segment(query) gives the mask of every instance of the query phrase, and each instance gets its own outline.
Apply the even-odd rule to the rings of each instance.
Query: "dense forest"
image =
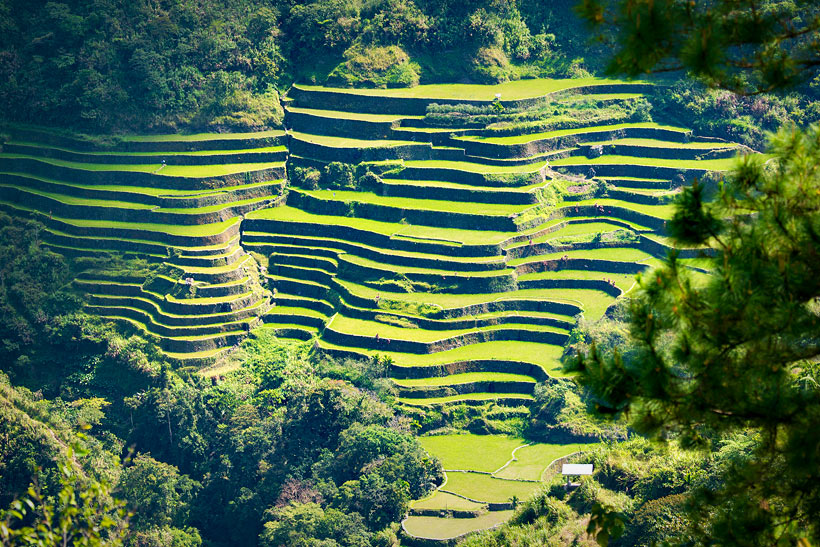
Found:
[[[509,524],[463,539],[462,546],[610,545],[810,545],[820,540],[817,463],[820,458],[817,336],[820,209],[817,171],[820,154],[820,84],[810,57],[764,56],[752,77],[717,69],[724,57],[695,55],[682,43],[664,43],[664,58],[684,59],[681,65],[629,64],[647,53],[618,31],[643,29],[629,18],[644,12],[658,32],[681,31],[655,11],[676,2],[638,2],[645,11],[616,10],[612,28],[596,2],[517,0],[317,0],[310,2],[279,0],[67,0],[63,2],[0,0],[0,101],[4,123],[44,125],[91,134],[258,130],[283,126],[282,96],[294,82],[342,87],[407,87],[436,82],[496,83],[527,78],[574,78],[614,71],[636,77],[654,69],[667,87],[652,100],[653,120],[684,120],[700,134],[732,139],[770,156],[743,160],[721,183],[684,188],[668,226],[670,239],[680,247],[710,247],[708,284],[697,283],[673,253],[656,269],[638,278],[639,289],[595,323],[579,323],[561,359],[574,380],[539,383],[529,408],[509,410],[491,404],[400,410],[382,359],[360,361],[322,357],[309,342],[282,344],[263,332],[249,337],[208,375],[171,363],[149,336],[83,313],[83,299],[70,286],[76,272],[96,267],[129,271],[146,267],[139,259],[65,257],[41,245],[42,223],[0,212],[0,518],[1,545],[42,545],[391,547],[399,545],[399,524],[412,500],[423,497],[444,481],[443,465],[421,447],[418,434],[461,431],[517,435],[530,441],[601,441],[586,457],[601,472],[570,493],[555,479],[533,498],[519,503]],[[771,37],[753,16],[741,32],[711,51],[759,45]],[[792,19],[804,18],[786,40],[816,40],[817,14],[789,3]],[[783,17],[782,2],[764,2],[764,19]],[[613,63],[611,42],[622,44]]]
[[[577,14],[573,0],[546,3],[528,0],[498,1],[399,0],[369,1],[318,0],[310,2],[243,0],[99,2],[82,0],[62,2],[4,0],[0,5],[0,94],[6,120],[69,127],[92,133],[194,130],[240,130],[282,126],[281,94],[294,82],[360,87],[405,87],[434,82],[494,83],[523,78],[549,77],[566,78],[602,73],[609,60],[607,43],[598,41]],[[744,97],[723,91],[711,91],[682,77],[659,108],[669,120],[684,119],[699,131],[743,142],[762,150],[765,133],[790,120],[802,125],[820,119],[816,80],[799,81],[798,93]],[[603,32],[612,39],[615,33],[610,29]]]

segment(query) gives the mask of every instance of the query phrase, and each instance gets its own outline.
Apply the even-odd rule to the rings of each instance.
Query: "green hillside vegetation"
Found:
[[[625,55],[619,29],[604,29],[597,43],[580,23],[572,2],[442,2],[438,0],[0,2],[0,543],[33,534],[28,524],[68,520],[72,532],[127,547],[257,546],[396,547],[400,545],[645,545],[717,537],[722,544],[816,544],[815,131],[782,131],[764,154],[765,130],[820,120],[816,82],[796,79],[792,66],[813,66],[810,58],[778,65],[784,81],[796,85],[778,96],[770,75],[714,66],[705,83],[736,87],[773,84],[748,96],[708,89],[680,75],[659,77],[635,68],[659,68]],[[736,34],[679,45],[690,32],[651,4],[610,12],[597,2],[583,2],[579,14],[597,25],[650,12],[660,26],[680,30],[657,46],[673,57]],[[771,18],[791,28],[817,19],[782,3],[765,3],[761,25]],[[560,476],[562,463],[593,463],[590,477]],[[84,517],[68,515],[60,498],[78,491]],[[621,62],[601,71],[611,50]]]
[[[446,522],[431,524],[440,536],[478,530],[508,518],[517,504],[540,492],[549,463],[603,439],[623,439],[623,431],[588,419],[561,363],[565,345],[576,340],[578,327],[600,319],[635,284],[634,275],[657,263],[670,249],[663,226],[676,209],[656,196],[711,169],[729,167],[734,159],[700,160],[644,158],[645,142],[637,135],[611,163],[606,155],[590,160],[577,147],[562,149],[563,158],[539,159],[539,149],[495,148],[496,143],[457,137],[458,120],[436,117],[436,131],[416,131],[408,142],[406,129],[424,129],[429,120],[414,114],[396,117],[354,116],[358,109],[377,109],[388,99],[411,112],[411,98],[394,93],[337,93],[328,105],[325,88],[301,86],[285,106],[287,133],[246,133],[240,138],[148,138],[111,141],[61,138],[29,126],[12,125],[0,160],[8,166],[0,188],[8,211],[31,214],[43,223],[41,245],[72,259],[70,288],[88,313],[108,319],[157,345],[153,360],[170,362],[180,374],[193,374],[216,389],[247,371],[245,348],[307,352],[286,361],[315,369],[315,378],[330,377],[374,392],[418,434],[463,429],[482,436],[422,437],[423,447],[442,458],[449,477],[389,494],[390,507],[366,508],[358,496],[388,476],[355,485],[354,475],[331,475],[339,493],[326,494],[324,474],[291,487],[284,476],[271,490],[269,496],[293,495],[296,505],[266,503],[247,515],[247,533],[263,544],[280,542],[292,519],[310,519],[319,531],[346,506],[364,519],[350,529],[362,534],[394,534],[410,499],[424,499],[437,485],[443,494],[475,500],[482,507],[456,527],[448,515],[432,516],[432,502],[410,512],[403,535],[436,517]],[[636,114],[631,106],[612,103],[612,92],[631,83],[610,81],[589,88],[579,102],[576,81],[535,80],[509,88],[540,97],[562,88],[564,94],[508,107],[530,121],[506,129],[523,134],[544,115],[545,99],[580,116],[597,103],[602,127]],[[654,131],[650,146],[673,158],[702,148],[681,146],[680,132],[649,124],[616,131]],[[231,537],[197,521],[196,528],[211,542]],[[166,462],[203,481],[206,476],[175,461]],[[165,165],[144,164],[168,150],[181,153],[164,155]],[[609,165],[609,172],[585,173],[588,166]],[[489,129],[498,118],[473,116]],[[438,112],[434,97],[424,99],[428,112]],[[454,106],[450,113],[473,112],[467,104]],[[649,101],[643,93],[628,93],[630,101]],[[268,153],[274,161],[242,162]],[[643,194],[615,184],[640,184]],[[458,464],[456,458],[470,454],[479,459]],[[450,438],[452,447],[425,443]],[[496,448],[488,434],[503,434]],[[351,115],[325,116],[326,108]],[[525,448],[522,434],[538,442]]]

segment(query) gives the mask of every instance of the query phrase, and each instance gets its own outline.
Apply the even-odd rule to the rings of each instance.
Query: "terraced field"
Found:
[[[315,348],[334,357],[382,358],[403,406],[426,407],[459,403],[521,406],[530,402],[535,384],[561,375],[559,357],[579,314],[597,320],[618,297],[632,289],[635,274],[654,264],[670,250],[663,230],[679,186],[710,171],[726,170],[743,147],[672,126],[599,115],[593,123],[572,119],[547,128],[524,124],[510,128],[436,123],[428,115],[433,104],[484,108],[501,92],[500,110],[581,103],[597,108],[632,100],[654,89],[650,84],[587,79],[570,81],[531,80],[495,86],[420,86],[411,90],[344,90],[295,85],[286,102],[286,131],[228,134],[134,136],[100,140],[66,136],[31,127],[10,127],[0,155],[0,207],[15,214],[34,216],[45,224],[44,244],[65,255],[112,258],[79,274],[74,285],[88,295],[88,311],[129,324],[157,337],[168,356],[190,367],[209,363],[258,328],[273,329],[279,338],[316,339]],[[529,495],[552,447],[519,448],[519,460],[501,469],[513,447],[502,446],[503,461],[451,465],[446,487],[414,507],[417,514],[404,524],[408,533],[427,527],[436,510],[478,511],[475,519],[450,519],[434,524],[441,538],[496,524],[508,517],[509,498]],[[291,176],[305,169],[328,172],[339,163],[357,166],[353,185],[342,186]],[[141,258],[144,265],[126,272],[115,257]],[[687,265],[699,271],[697,249],[680,251]]]
[[[445,483],[427,498],[413,502],[408,518],[402,524],[404,532],[408,536],[439,540],[447,540],[475,531],[493,527],[509,519],[517,502],[526,500],[541,488],[548,468],[555,467],[561,459],[571,454],[583,451],[593,445],[577,444],[526,444],[523,440],[512,437],[462,434],[421,437],[421,441],[426,450],[441,460],[447,475]]]
[[[32,128],[14,127],[7,131],[11,136],[0,155],[0,207],[12,213],[32,215],[47,226],[42,239],[50,249],[67,255],[97,257],[138,257],[159,266],[122,272],[120,268],[93,268],[81,273],[74,284],[88,296],[88,311],[133,325],[159,338],[162,348],[169,356],[190,365],[212,361],[214,357],[246,336],[273,304],[256,262],[240,245],[241,216],[252,211],[277,206],[285,200],[286,134],[282,131],[229,135],[164,135],[118,139],[105,145],[89,139],[67,137]]]
[[[594,319],[633,285],[634,275],[668,252],[662,230],[679,183],[709,171],[726,169],[740,148],[735,144],[695,136],[687,129],[648,122],[598,121],[593,125],[504,131],[429,123],[426,116],[430,104],[485,106],[500,92],[502,108],[580,101],[605,105],[632,100],[654,86],[587,78],[575,81],[525,81],[495,86],[420,86],[411,90],[341,90],[298,85],[289,92],[285,131],[233,134],[131,136],[100,141],[63,136],[31,128],[13,127],[0,155],[0,205],[9,211],[37,216],[48,226],[43,240],[56,251],[79,256],[137,255],[163,267],[129,277],[105,269],[84,271],[75,284],[89,295],[90,311],[133,324],[159,337],[167,354],[189,364],[206,363],[256,328],[274,329],[282,338],[317,339],[319,349],[335,356],[386,357],[403,405],[432,405],[493,400],[518,405],[529,400],[535,382],[559,375],[558,357],[578,314]],[[354,164],[378,175],[368,188],[300,187],[286,180],[285,161],[289,171],[301,166],[322,169],[331,162]]]
[[[682,181],[728,167],[740,148],[732,143],[694,136],[688,129],[649,122],[604,121],[594,125],[535,132],[525,129],[505,133],[472,127],[434,125],[425,116],[431,104],[486,106],[499,91],[503,108],[521,107],[541,101],[600,101],[601,105],[630,100],[652,90],[652,85],[594,80],[518,82],[495,87],[469,86],[420,86],[411,90],[343,90],[299,85],[290,90],[286,121],[290,135],[290,166],[320,169],[332,162],[354,163],[380,175],[369,188],[299,186],[291,188],[286,206],[251,212],[243,223],[243,247],[269,257],[268,275],[282,305],[314,312],[300,317],[268,314],[273,329],[280,322],[303,324],[303,338],[320,332],[317,347],[336,357],[387,357],[400,402],[407,405],[441,405],[456,402],[521,405],[529,400],[535,383],[560,375],[560,352],[580,313],[594,320],[634,284],[634,276],[668,252],[662,229],[673,210],[670,203]]]

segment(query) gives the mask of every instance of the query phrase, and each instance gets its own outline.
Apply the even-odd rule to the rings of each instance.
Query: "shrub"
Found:
[[[494,84],[509,81],[515,73],[510,68],[510,63],[508,57],[501,48],[495,47],[482,47],[477,51],[472,60],[471,65],[471,74],[479,83]]]
[[[406,52],[397,46],[378,47],[374,46],[363,47],[355,46],[345,52],[345,61],[334,68],[328,76],[327,85],[346,87],[371,87],[375,88],[398,87],[412,87],[418,85],[420,69],[417,63],[412,63]]]
[[[338,162],[331,162],[325,167],[324,174],[322,181],[324,185],[329,187],[350,188],[355,188],[354,177],[355,165]]]
[[[292,167],[289,171],[289,179],[292,184],[299,187],[313,190],[318,188],[321,178],[321,172],[311,167]]]
[[[536,496],[520,505],[518,510],[510,521],[511,524],[518,525],[530,524],[540,518],[544,518],[549,524],[558,525],[572,517],[572,511],[566,504],[559,500],[552,497],[546,492],[542,492]],[[558,485],[562,491],[564,486]]]
[[[615,545],[645,546],[662,544],[676,540],[684,539],[687,525],[684,509],[685,495],[675,494],[647,502],[637,510],[633,518],[628,523],[623,536],[617,541]]]

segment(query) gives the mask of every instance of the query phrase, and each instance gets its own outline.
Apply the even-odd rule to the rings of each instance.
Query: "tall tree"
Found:
[[[742,444],[716,484],[695,491],[692,500],[698,532],[719,544],[746,545],[796,544],[802,541],[820,542],[820,388],[820,275],[820,129],[813,127],[806,131],[784,128],[771,140],[771,162],[751,155],[743,158],[713,201],[705,202],[703,184],[685,188],[668,231],[678,246],[707,246],[713,250],[712,258],[704,259],[711,275],[697,275],[672,254],[664,266],[641,277],[639,293],[630,301],[628,317],[631,345],[628,351],[599,352],[594,345],[567,364],[567,371],[579,373],[577,380],[593,394],[595,413],[612,417],[625,416],[635,430],[657,439],[678,436],[686,446],[704,447],[735,435],[733,442]]]
[[[687,0],[581,0],[577,11],[599,31],[601,37],[611,41],[615,49],[609,67],[609,72],[637,76],[647,73],[685,70],[705,80],[708,84],[745,94],[779,90],[815,77],[820,66],[820,6],[817,2],[802,0],[721,0],[698,2]]]

